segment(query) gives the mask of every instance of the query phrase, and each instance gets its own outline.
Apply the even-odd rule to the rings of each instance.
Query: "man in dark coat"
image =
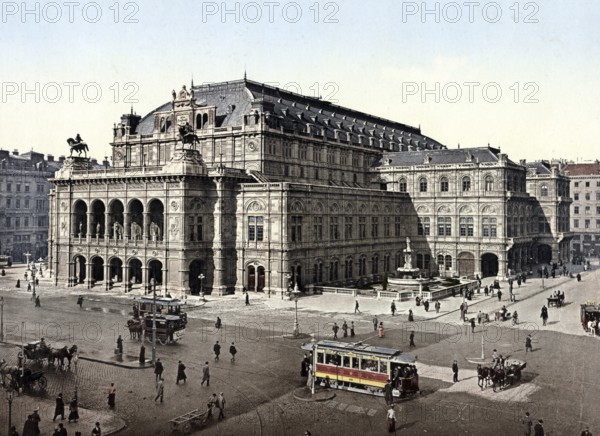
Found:
[[[391,383],[391,382],[388,378],[387,382],[384,387],[384,396],[386,403],[388,406],[392,404],[393,404],[393,391]]]
[[[410,322],[414,322],[414,318],[413,314],[412,309],[409,309],[408,316],[408,321]]]
[[[339,328],[339,326],[334,321],[334,325],[332,327],[333,335],[333,339],[337,339],[337,335]]]
[[[59,393],[56,399],[55,409],[54,413],[53,422],[55,421],[56,417],[61,416],[62,421],[63,420],[65,419],[64,414],[65,409],[64,406],[64,402],[62,397],[62,393]]]
[[[154,372],[155,374],[155,379],[157,383],[159,379],[160,379],[164,370],[164,368],[161,362],[160,363],[160,359],[156,359]]]
[[[247,291],[246,290],[245,300],[245,304],[246,306],[249,305],[249,295]]]
[[[140,364],[145,364],[145,346],[142,344],[140,348],[139,361]]]
[[[232,341],[229,351],[232,356],[231,358],[231,362],[235,362],[235,355],[237,354],[237,350]]]
[[[219,341],[216,341],[215,345],[213,346],[213,350],[215,355],[215,359],[213,360],[218,361],[219,359],[220,352],[221,350],[221,346],[219,343]]]
[[[40,434],[39,429],[36,422],[33,420],[33,416],[32,415],[28,415],[27,420],[25,421],[22,433],[22,436],[36,436]],[[37,428],[37,432],[36,434],[36,430]]]
[[[548,310],[546,306],[544,305],[541,310],[541,313],[540,317],[541,317],[543,321],[543,325],[546,326],[548,317]]]
[[[119,354],[123,354],[123,340],[120,334],[117,339],[117,346],[118,352]]]
[[[181,359],[178,363],[178,370],[177,374],[176,383],[178,385],[179,381],[183,381],[185,384],[187,377],[185,372],[186,366],[182,363]]]
[[[409,338],[409,348],[416,347],[414,340],[415,335],[414,332],[415,331],[411,331]]]
[[[534,430],[534,436],[544,436],[545,434],[543,426],[543,420],[541,419],[540,418],[536,424],[535,423]]]
[[[527,412],[522,420],[523,430],[525,436],[531,436],[532,427],[533,425],[530,416],[529,412]]]
[[[452,365],[453,376],[453,380],[454,382],[458,382],[458,372],[459,370],[458,365],[456,360],[455,359]]]
[[[41,421],[41,417],[39,415],[39,407],[35,407],[33,414],[31,416],[34,423],[33,427],[35,436],[36,435],[40,435],[41,432],[39,428],[39,422]]]
[[[526,352],[530,351],[531,352],[533,351],[532,344],[532,338],[530,334],[528,334],[526,338],[525,343]]]

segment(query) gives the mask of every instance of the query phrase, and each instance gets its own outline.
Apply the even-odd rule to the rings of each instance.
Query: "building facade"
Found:
[[[571,209],[571,228],[574,234],[571,246],[572,256],[580,260],[586,257],[596,256],[600,255],[600,163],[597,161],[593,163],[567,163],[564,169],[570,179],[573,201]]]
[[[54,179],[55,189],[51,194],[52,221],[49,240],[51,265],[57,281],[79,286],[129,289],[157,284],[165,291],[186,292],[211,291],[218,294],[245,289],[280,293],[290,286],[320,284],[355,286],[381,280],[384,274],[392,275],[401,264],[407,236],[418,241],[421,251],[417,265],[432,273],[506,275],[511,268],[520,272],[534,255],[534,231],[520,231],[521,221],[506,220],[507,213],[532,213],[532,197],[526,193],[526,169],[492,148],[451,151],[416,128],[244,79],[172,91],[172,100],[142,118],[133,113],[123,115],[113,129],[111,170],[94,170],[85,159],[69,158]],[[442,233],[425,234],[423,218],[429,218],[429,230],[450,220]],[[466,174],[473,178],[470,191],[460,190]],[[436,189],[445,170],[449,190]],[[432,190],[420,191],[422,177],[427,178]],[[445,155],[459,160],[443,170]],[[485,184],[488,176],[493,177],[492,190]],[[403,173],[406,186],[399,180]],[[460,245],[471,238],[466,247]]]
[[[48,193],[52,186],[48,180],[52,177],[60,164],[50,154],[46,160],[43,154],[32,151],[21,155],[16,149],[12,152],[5,150],[0,150],[0,254],[11,255],[14,262],[26,262],[25,253],[31,253],[31,259],[43,258],[47,256],[48,248],[48,227],[49,223],[48,206]]]

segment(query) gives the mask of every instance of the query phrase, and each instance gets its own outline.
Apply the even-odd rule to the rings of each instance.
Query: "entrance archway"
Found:
[[[133,284],[138,284],[142,282],[142,263],[138,258],[134,258],[129,261],[128,267],[129,265],[129,274],[128,281]]]
[[[123,239],[124,212],[124,208],[123,203],[119,200],[113,200],[109,206],[109,238],[119,239]]]
[[[96,257],[92,259],[92,263],[91,278],[94,282],[99,282],[104,280],[104,260],[100,257]]]
[[[264,290],[265,284],[265,269],[262,265],[257,268],[257,285],[256,290],[260,292]]]
[[[200,259],[195,259],[190,263],[189,270],[189,285],[192,295],[199,295],[200,291],[200,280],[199,278],[200,274],[205,274],[204,262]],[[206,283],[206,277],[202,281],[203,293]]]
[[[92,217],[93,222],[89,224],[91,225],[90,232],[93,237],[104,238],[105,228],[105,206],[103,202],[99,200],[97,200],[92,203]]]
[[[150,225],[149,231],[151,240],[155,241],[159,241],[163,240],[164,230],[164,204],[159,200],[155,199],[150,202],[148,209],[150,214]]]
[[[458,269],[459,276],[473,276],[475,272],[475,259],[474,254],[467,252],[463,252],[458,255],[457,259]]]
[[[250,291],[256,291],[256,268],[252,265],[251,265],[247,267],[247,290]]]
[[[114,282],[122,282],[123,280],[123,271],[122,267],[123,265],[123,261],[119,258],[112,258],[109,263],[110,267],[110,275],[109,279]]]
[[[130,226],[129,231],[130,239],[135,240],[141,240],[143,236],[143,206],[140,200],[134,198],[129,204],[129,216]]]
[[[149,267],[149,279],[150,281],[153,277],[155,280],[156,285],[162,285],[163,281],[162,267],[163,265],[161,261],[155,259],[150,261],[148,265]]]
[[[86,278],[86,261],[85,257],[79,255],[74,258],[74,276],[76,279],[76,284],[83,283]]]
[[[499,269],[499,265],[498,256],[494,254],[490,253],[486,253],[481,256],[481,269],[483,277],[494,276],[498,274]]]
[[[79,199],[74,206],[74,215],[73,230],[72,230],[75,235],[84,236],[87,234],[87,206],[85,202]]]
[[[550,246],[545,244],[543,244],[538,246],[538,262],[541,263],[550,263],[552,260],[552,250]]]

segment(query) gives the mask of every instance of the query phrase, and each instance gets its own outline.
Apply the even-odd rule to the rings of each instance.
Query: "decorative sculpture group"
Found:
[[[84,142],[81,137],[79,133],[78,132],[75,138],[76,139],[70,138],[66,139],[70,147],[70,157],[72,157],[74,151],[78,152],[78,156],[80,156],[82,151],[83,153],[84,151],[84,156],[87,157],[87,153],[89,150],[87,143]]]

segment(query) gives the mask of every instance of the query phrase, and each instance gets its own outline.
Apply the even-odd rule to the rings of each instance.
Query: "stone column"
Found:
[[[106,209],[105,214],[104,237],[107,242],[110,238],[110,214]]]
[[[129,240],[130,234],[130,223],[131,219],[130,214],[129,212],[124,212],[123,237],[124,240]]]
[[[72,260],[68,262],[68,266],[67,273],[68,273],[67,286],[70,287],[74,286],[73,277],[74,279],[75,273],[75,264]],[[57,259],[57,263],[56,272],[57,272],[56,277],[58,277],[58,261]]]
[[[162,290],[165,295],[168,291],[168,279],[167,275],[168,271],[164,266],[166,262],[166,259],[164,263],[163,261],[162,276]]]
[[[86,261],[85,267],[86,269],[86,279],[87,289],[91,289],[92,285],[92,273],[91,275],[92,269],[92,263],[87,260]]]
[[[86,235],[86,239],[89,244],[91,242],[92,232],[94,228],[93,225],[93,216],[92,212],[88,211],[87,214],[87,222]]]
[[[108,262],[106,262],[104,266],[104,275],[105,289],[107,292],[110,288],[110,283],[111,279],[110,274],[110,263]]]
[[[144,290],[144,294],[146,294],[148,289],[149,283],[148,273],[149,271],[149,267],[144,265],[143,267],[142,265],[142,287]]]
[[[216,290],[219,296],[224,295],[226,291],[224,280],[225,276],[224,271],[225,264],[223,244],[223,226],[224,190],[224,183],[223,178],[216,178],[216,184],[217,200],[215,205],[214,222],[214,238],[213,245],[214,253],[213,260],[214,264],[213,289]]]
[[[148,241],[149,239],[149,231],[150,217],[150,213],[148,212],[143,212],[143,222],[142,237],[143,241]]]
[[[131,290],[131,286],[129,274],[129,268],[124,262],[122,267],[123,281],[124,292],[128,292]]]

